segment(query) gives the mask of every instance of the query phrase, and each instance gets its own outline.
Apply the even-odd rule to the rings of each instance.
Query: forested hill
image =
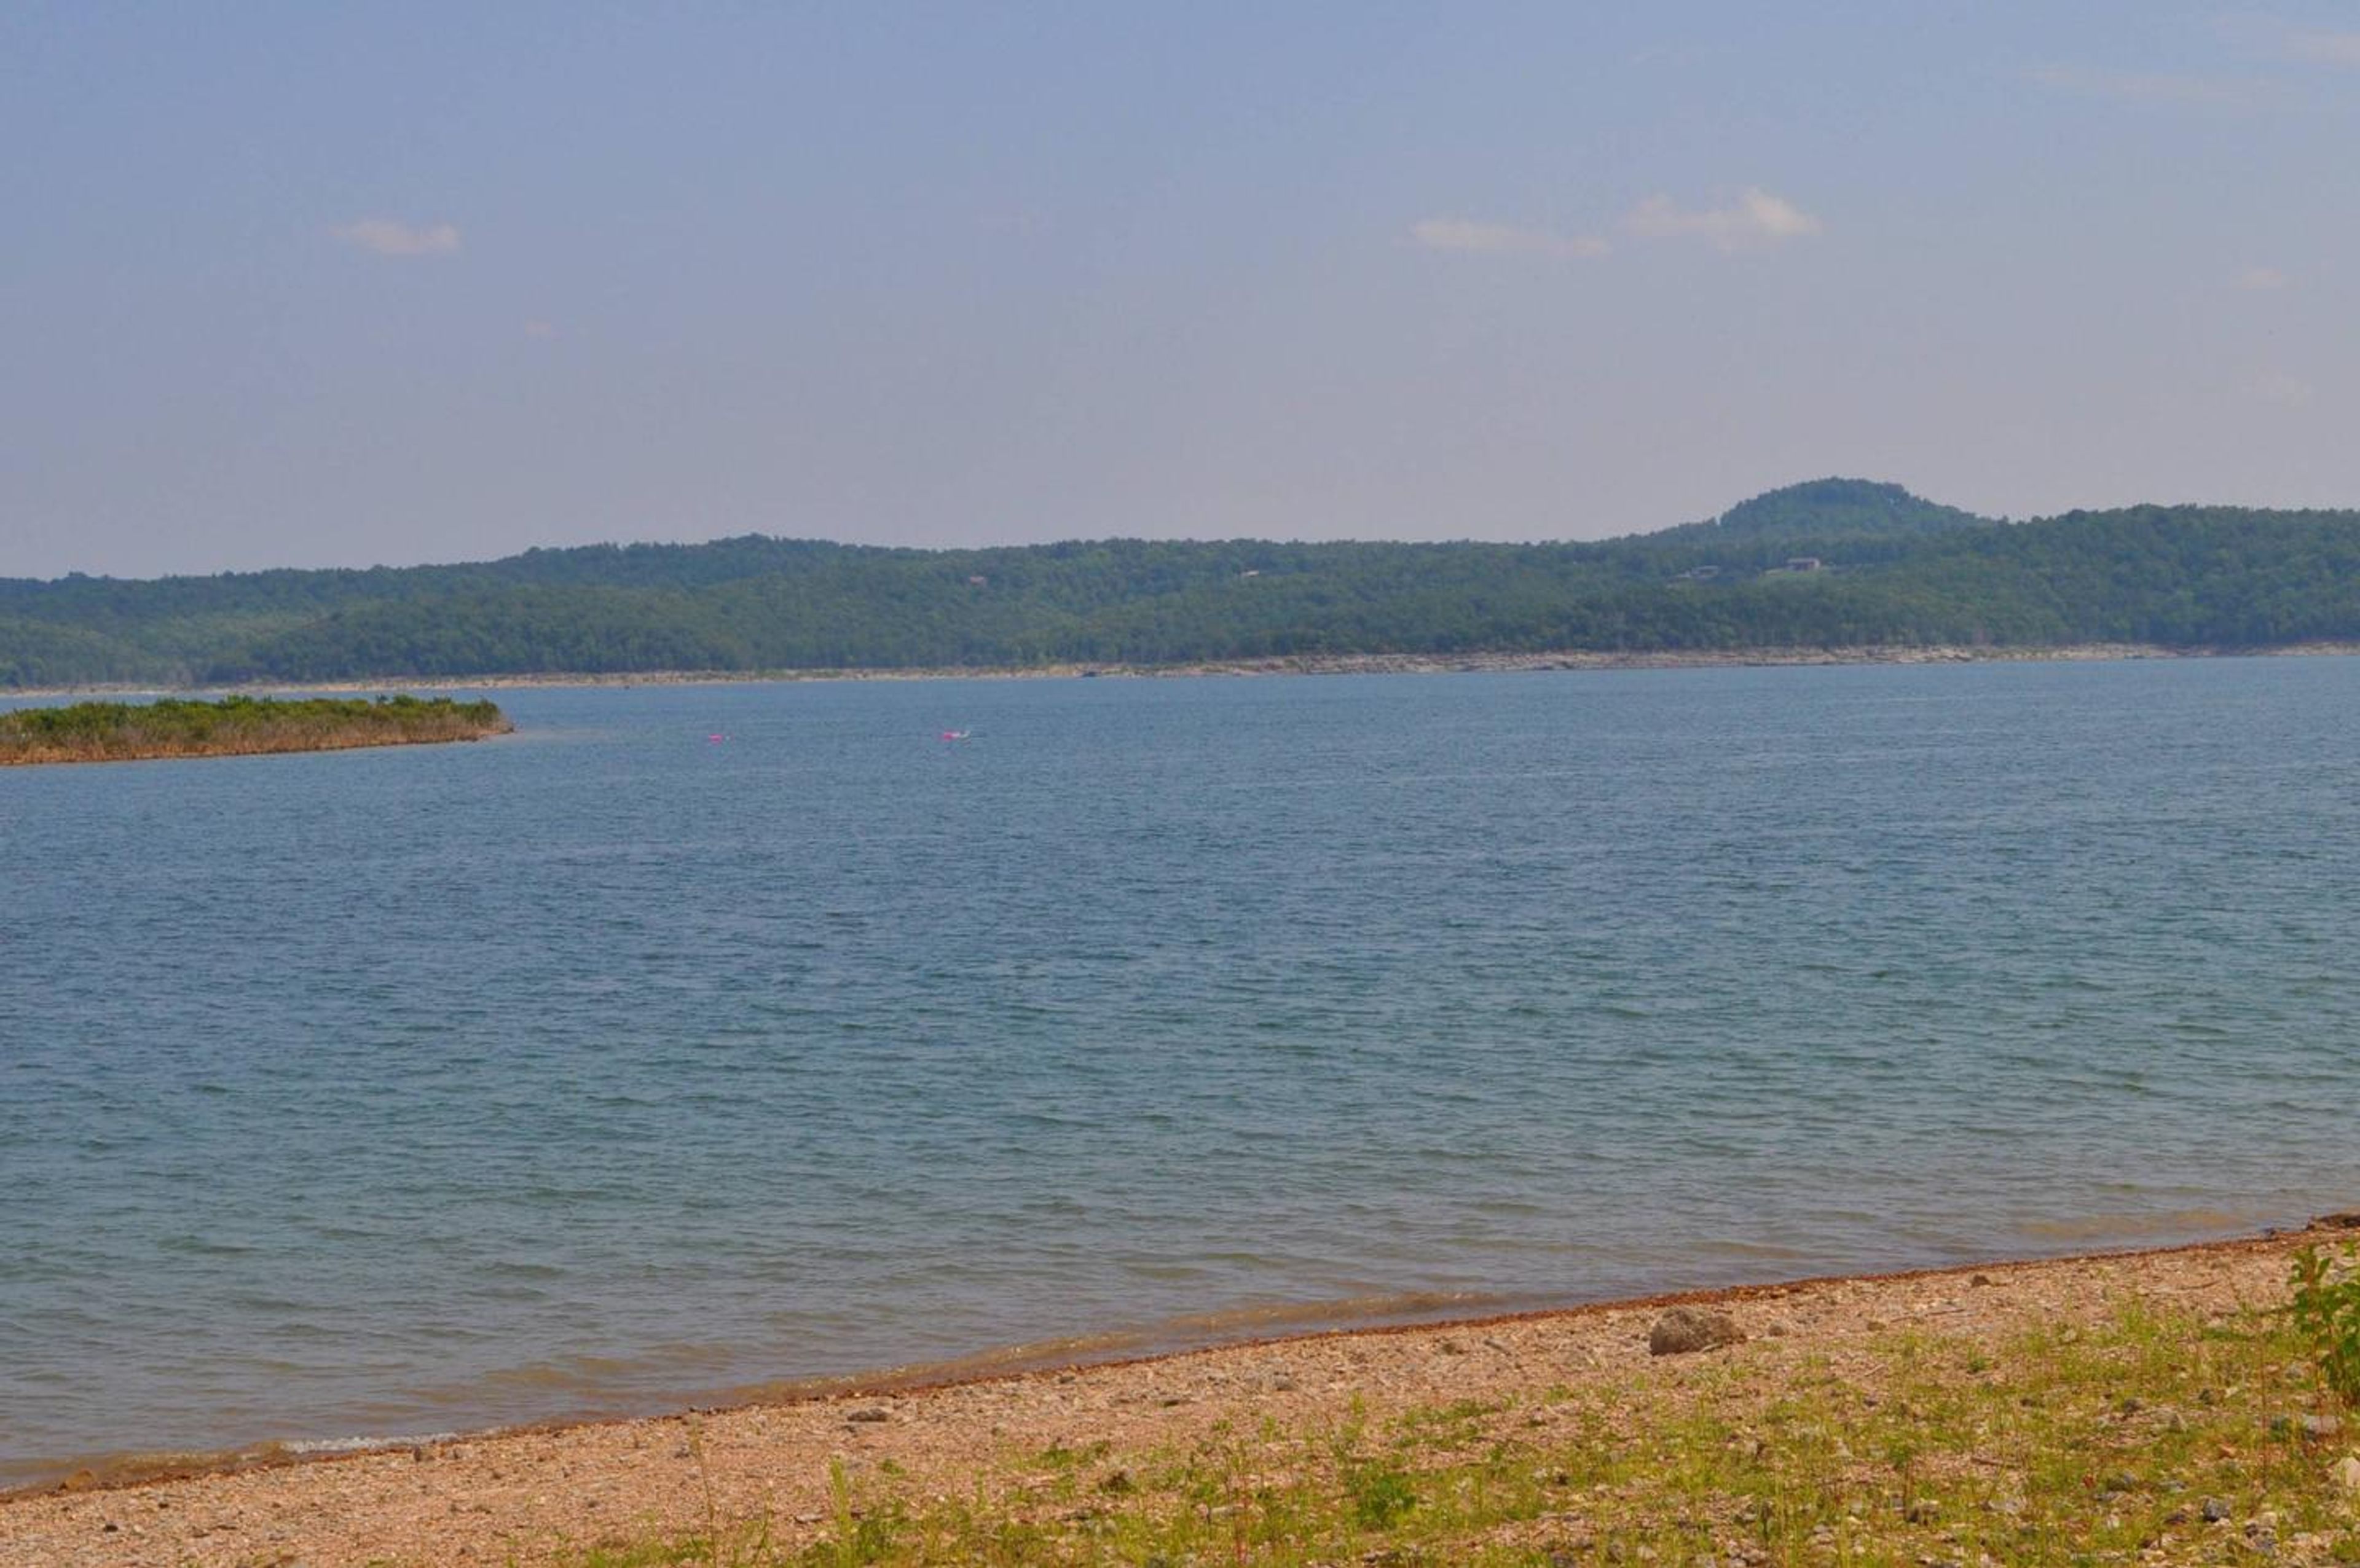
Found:
[[[1696,650],[1967,644],[2039,647],[2105,640],[2238,648],[2360,637],[2360,513],[2146,506],[2009,524],[1984,519],[1863,480],[1824,480],[1769,493],[1710,521],[1603,542],[1547,545],[1101,541],[942,552],[749,536],[695,546],[644,545],[539,550],[489,563],[361,571],[285,571],[158,580],[0,580],[0,687],[136,681],[174,684],[572,672],[1009,667],[1060,663],[1164,663],[1306,654]]]
[[[1992,520],[1915,495],[1900,485],[1862,480],[1832,478],[1775,489],[1736,506],[1717,519],[1689,527],[1694,529],[1717,529],[1721,537],[1766,537],[1928,534],[1990,525]]]

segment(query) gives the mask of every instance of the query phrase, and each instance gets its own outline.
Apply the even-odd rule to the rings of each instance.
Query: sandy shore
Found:
[[[1832,1367],[1874,1384],[1871,1347],[1905,1330],[1996,1346],[2028,1331],[2096,1323],[2132,1302],[2217,1324],[2285,1301],[2290,1254],[2307,1241],[2349,1237],[2360,1216],[2336,1216],[2310,1231],[2153,1251],[1756,1287],[1437,1326],[1317,1334],[1075,1370],[1051,1370],[953,1386],[635,1421],[513,1432],[407,1448],[109,1487],[92,1482],[0,1500],[0,1566],[191,1565],[508,1564],[564,1560],[591,1543],[651,1539],[763,1520],[774,1549],[818,1541],[835,1516],[830,1486],[883,1485],[920,1501],[976,1497],[1024,1455],[1070,1451],[1118,1456],[1170,1451],[1271,1421],[1308,1429],[1471,1400],[1546,1420],[1537,1396],[1579,1399],[1586,1392],[1679,1400],[1742,1371],[1775,1397],[1782,1379]],[[1734,1316],[1745,1343],[1692,1356],[1651,1356],[1648,1330],[1674,1301],[1706,1302]]]
[[[2360,643],[2321,643],[2227,648],[2120,643],[2033,648],[1951,645],[1814,648],[1782,648],[1641,652],[1565,651],[1518,653],[1307,655],[1165,664],[1066,663],[1003,667],[883,669],[789,669],[740,671],[646,671],[607,674],[554,673],[378,679],[308,683],[259,683],[239,688],[205,687],[173,691],[277,692],[463,691],[555,688],[720,685],[805,681],[852,681],[1107,678],[1131,679],[1330,674],[1398,674],[1822,666],[2113,661],[2134,659],[2360,655]],[[119,684],[22,689],[0,695],[30,698],[157,693],[169,689],[152,685]]]

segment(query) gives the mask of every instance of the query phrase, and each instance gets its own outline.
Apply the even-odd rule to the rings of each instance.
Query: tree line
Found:
[[[889,549],[752,536],[702,544],[541,550],[487,563],[365,571],[280,572],[153,580],[0,581],[0,686],[147,681],[167,684],[526,674],[1154,664],[1313,654],[1725,650],[1977,644],[2032,648],[2110,640],[2232,648],[2360,637],[2360,513],[2153,506],[2003,524],[1922,500],[1896,486],[1832,479],[1769,493],[1706,522],[1602,542],[1542,544],[1103,540],[967,550]]]

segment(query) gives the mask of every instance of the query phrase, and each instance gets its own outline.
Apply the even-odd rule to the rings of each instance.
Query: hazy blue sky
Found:
[[[11,0],[0,31],[0,576],[478,559],[538,545],[764,532],[917,545],[1131,536],[1596,538],[1698,518],[1773,485],[1834,473],[1895,479],[1941,500],[2014,517],[2148,499],[2360,506],[2360,5],[2236,11],[2158,0],[2113,3],[1185,4],[354,5]]]

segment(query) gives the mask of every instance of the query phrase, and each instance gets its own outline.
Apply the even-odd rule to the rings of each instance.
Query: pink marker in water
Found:
[[[708,735],[708,742],[713,743],[724,742],[727,737],[723,734],[716,733]]]
[[[963,741],[971,735],[972,730],[947,730],[941,732],[940,738],[945,742]]]

